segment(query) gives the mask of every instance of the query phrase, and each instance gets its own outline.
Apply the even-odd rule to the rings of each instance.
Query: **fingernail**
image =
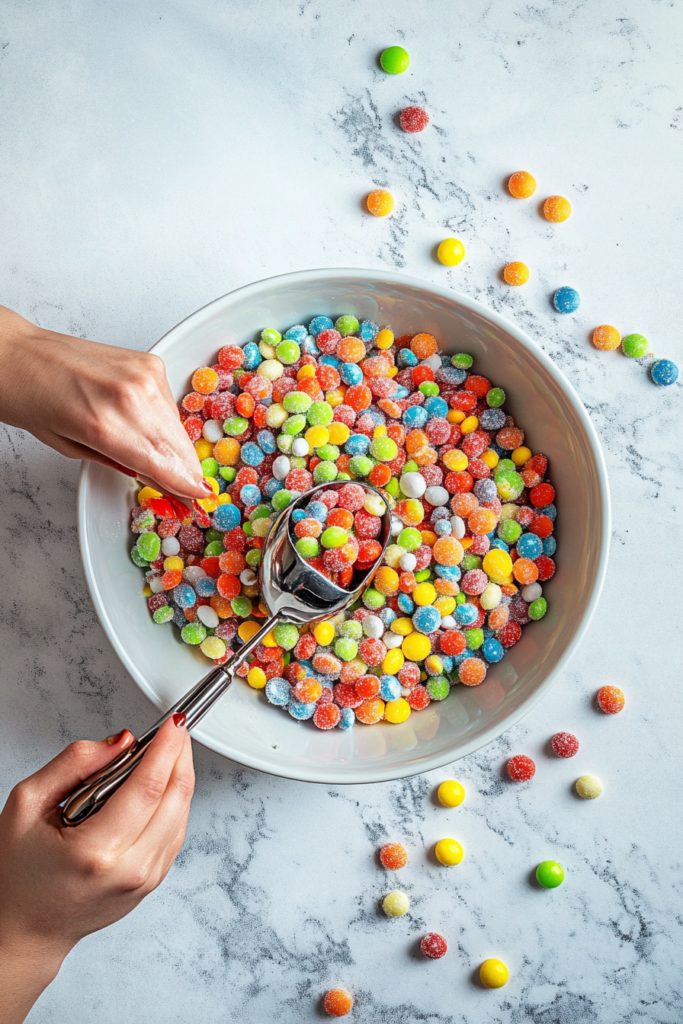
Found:
[[[173,721],[177,728],[181,728],[185,725],[187,718],[184,713],[175,713],[173,716]]]
[[[214,494],[213,488],[209,482],[204,478],[201,482],[201,487],[208,493],[212,495]]]
[[[131,477],[136,477],[137,475],[136,471],[131,470],[113,461],[112,462],[112,466],[119,472]]]
[[[106,743],[109,745],[114,745],[118,743],[123,737],[128,730],[124,729],[117,734],[106,737]]]

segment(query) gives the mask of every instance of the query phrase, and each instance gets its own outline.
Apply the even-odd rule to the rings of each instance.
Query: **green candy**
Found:
[[[296,543],[296,549],[302,558],[309,558],[316,557],[320,552],[320,546],[317,539],[312,537],[300,537]]]
[[[408,527],[401,531],[397,540],[398,545],[403,548],[406,552],[411,552],[417,550],[422,544],[422,537],[419,531],[413,527]]]
[[[471,650],[476,650],[481,647],[484,641],[484,635],[482,630],[478,628],[474,629],[468,629],[464,630],[464,634],[467,643],[467,647]]]
[[[276,642],[280,647],[287,651],[293,649],[298,641],[299,637],[299,630],[294,624],[286,623],[280,623],[273,629],[273,635]]]
[[[353,335],[359,330],[360,326],[359,322],[353,315],[347,314],[339,317],[335,323],[336,330],[344,337]]]
[[[299,414],[290,415],[281,428],[285,435],[293,436],[302,432],[306,426],[306,416]]]
[[[640,358],[644,356],[648,353],[649,343],[647,339],[642,335],[637,333],[632,333],[622,339],[622,348],[625,355],[632,358]]]
[[[219,470],[219,464],[216,459],[212,457],[209,457],[201,461],[202,472],[205,477],[217,477]]]
[[[494,408],[498,408],[504,404],[506,397],[504,390],[497,387],[489,390],[486,396],[486,401],[489,407]]]
[[[444,699],[448,696],[450,688],[447,678],[443,676],[436,676],[430,678],[426,684],[426,688],[431,699],[439,701]]]
[[[362,601],[365,606],[366,607],[373,610],[383,607],[386,602],[386,597],[373,588],[369,588],[362,597]]]
[[[181,631],[182,640],[189,645],[197,645],[201,644],[207,635],[206,629],[202,623],[196,621],[187,624]]]
[[[463,592],[459,592],[455,597],[456,605],[460,605],[466,602],[467,598]]]
[[[398,447],[396,442],[388,436],[373,438],[370,447],[370,453],[374,458],[384,462],[392,461],[398,455]]]
[[[539,884],[546,889],[555,888],[562,884],[564,880],[564,871],[559,863],[551,860],[547,860],[539,864],[536,870],[536,878]]]
[[[231,608],[235,615],[241,618],[246,618],[252,613],[252,603],[251,599],[245,596],[238,596],[231,601]]]
[[[315,466],[313,473],[313,477],[315,485],[335,481],[338,475],[338,470],[334,461],[322,461]]]
[[[528,607],[528,613],[531,619],[537,621],[543,618],[547,611],[547,602],[544,597],[540,597],[533,601]]]
[[[397,498],[399,493],[399,482],[396,477],[392,477],[388,483],[385,486],[384,490],[390,495],[395,498]]]
[[[219,468],[219,475],[229,483],[233,482],[235,479],[237,471],[234,466],[224,466]]]
[[[329,442],[316,449],[316,453],[319,458],[324,461],[336,461],[339,457],[341,453],[339,447]]]
[[[207,544],[204,550],[204,557],[209,557],[220,556],[223,551],[223,545],[222,541],[214,541],[208,544]]]
[[[451,365],[460,369],[469,369],[473,363],[473,358],[471,355],[464,353],[459,353],[451,357]]]
[[[252,569],[260,565],[262,557],[262,553],[260,549],[254,549],[247,550],[245,557],[246,562]]]
[[[417,583],[423,582],[431,578],[431,569],[425,569],[419,571],[415,573],[415,579]]]
[[[417,472],[420,468],[418,464],[412,460],[407,460],[402,469],[401,472],[402,475],[411,472]]]
[[[284,454],[290,454],[294,438],[294,437],[285,433],[280,433],[276,440],[277,449]]]
[[[306,413],[306,418],[310,426],[328,426],[332,421],[334,413],[332,407],[325,401],[314,401]]]
[[[349,462],[349,467],[352,473],[358,477],[365,477],[370,473],[374,465],[373,461],[366,456],[358,455],[360,456],[354,456]]]
[[[220,541],[222,546],[224,534],[214,528],[210,528],[206,530],[205,537],[207,544],[211,543],[215,541]]]
[[[164,624],[172,620],[173,616],[173,609],[169,605],[165,605],[156,609],[153,615],[153,621],[158,624]]]
[[[514,501],[522,492],[524,488],[524,482],[520,474],[507,470],[501,472],[496,474],[495,481],[499,497],[504,501]]]
[[[339,481],[349,481],[353,478],[347,473],[343,472],[338,474],[337,479]]]
[[[161,542],[159,536],[154,532],[150,531],[144,533],[139,536],[136,546],[139,553],[146,561],[151,562],[159,557]]]
[[[154,530],[156,523],[156,519],[151,509],[140,509],[136,516],[135,522],[136,528],[136,532],[141,533]]]
[[[285,489],[281,489],[274,494],[271,500],[274,510],[278,512],[284,510],[291,501],[292,497],[291,492]]]
[[[230,417],[223,422],[223,429],[227,435],[237,437],[244,433],[249,428],[249,421],[243,417],[235,415]]]
[[[380,57],[380,62],[383,69],[388,73],[393,75],[405,72],[410,63],[410,58],[408,53],[402,46],[391,46],[383,51]]]
[[[499,523],[496,533],[499,538],[507,544],[512,545],[518,540],[522,532],[522,528],[518,522],[514,519],[508,519]]]
[[[282,335],[276,330],[272,328],[267,328],[262,331],[260,337],[263,342],[273,347],[277,346],[282,339]]]
[[[276,352],[277,357],[283,364],[288,365],[295,363],[300,358],[301,352],[300,346],[294,341],[290,339],[286,339],[277,345]]]
[[[250,522],[248,521],[242,524],[242,528],[245,534],[249,537],[253,537],[253,530]]]
[[[419,385],[419,391],[426,397],[434,397],[439,395],[440,389],[436,383],[432,381],[425,381]]]
[[[354,659],[358,652],[358,644],[355,640],[348,637],[341,637],[334,643],[334,651],[337,656],[344,661],[349,661]]]
[[[340,629],[341,635],[357,641],[361,639],[363,635],[362,624],[356,620],[347,620],[342,625]]]
[[[312,399],[307,393],[295,390],[287,393],[282,400],[282,404],[285,410],[291,414],[306,413],[310,408],[313,403]]]
[[[249,517],[250,522],[259,519],[268,518],[271,514],[272,510],[269,504],[258,504],[252,512]]]
[[[348,533],[340,527],[335,526],[331,526],[324,531],[320,539],[322,546],[327,549],[334,549],[342,547],[348,542]]]
[[[130,555],[131,559],[136,566],[143,568],[148,568],[149,563],[140,553],[136,545],[131,550]]]
[[[465,554],[460,564],[460,567],[463,572],[472,570],[473,569],[477,569],[481,567],[482,561],[481,557],[471,554]]]
[[[291,469],[307,469],[308,460],[304,457],[300,457],[292,456],[290,459]]]
[[[495,474],[494,476],[501,472],[507,473],[510,472],[516,472],[517,468],[515,464],[510,458],[505,458],[501,459],[495,469]]]

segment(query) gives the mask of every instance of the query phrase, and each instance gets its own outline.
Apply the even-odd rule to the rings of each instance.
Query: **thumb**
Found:
[[[134,741],[134,735],[126,728],[121,733],[102,741],[79,740],[69,745],[58,755],[26,780],[37,810],[44,811],[52,810],[66,798],[72,790],[92,774],[108,764]]]

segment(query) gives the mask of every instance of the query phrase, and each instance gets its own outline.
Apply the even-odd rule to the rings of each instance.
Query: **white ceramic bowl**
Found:
[[[353,270],[321,270],[291,274],[252,284],[214,301],[171,330],[153,349],[165,362],[171,387],[178,400],[188,391],[190,375],[197,366],[214,363],[217,350],[226,343],[243,345],[267,325],[282,329],[296,323],[308,323],[313,315],[351,313],[392,327],[398,334],[426,331],[436,336],[445,352],[467,351],[475,357],[475,368],[507,391],[506,408],[526,431],[528,446],[549,456],[558,507],[558,575],[544,587],[550,608],[544,619],[525,628],[522,639],[476,688],[457,686],[443,703],[434,703],[399,726],[386,724],[325,733],[266,704],[265,696],[239,680],[194,732],[195,739],[237,762],[275,775],[321,783],[363,783],[390,780],[439,767],[488,743],[521,718],[547,692],[580,641],[596,606],[606,570],[610,532],[609,492],[604,462],[597,435],[576,392],[543,351],[517,328],[473,300],[444,288],[390,272]],[[83,463],[78,508],[81,549],[87,580],[100,621],[124,666],[157,708],[166,708],[207,671],[211,663],[181,641],[173,627],[154,625],[143,604],[141,571],[130,562],[129,508],[134,504],[135,482],[98,464]]]

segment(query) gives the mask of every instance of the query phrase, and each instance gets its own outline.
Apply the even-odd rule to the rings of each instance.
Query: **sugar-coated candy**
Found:
[[[384,189],[375,189],[369,193],[366,201],[367,209],[373,216],[382,217],[391,213],[394,208],[394,200],[392,194],[388,191]]]
[[[619,347],[621,340],[620,332],[614,327],[607,324],[598,326],[593,332],[592,339],[594,347],[604,351],[612,351]]]
[[[500,988],[506,984],[509,978],[509,972],[507,967],[501,960],[494,958],[489,958],[482,963],[479,970],[479,975],[481,983],[487,988],[492,989]]]
[[[632,333],[623,338],[621,343],[624,354],[631,358],[641,358],[647,354],[649,347],[649,342],[642,334],[636,333]]]
[[[543,214],[548,221],[559,223],[567,220],[571,213],[571,205],[567,199],[558,195],[549,196],[544,202],[543,207]]]
[[[379,857],[382,864],[387,870],[398,870],[402,868],[407,864],[408,856],[404,847],[398,843],[387,843],[380,848]]]
[[[509,759],[506,766],[509,777],[514,781],[519,782],[528,781],[535,775],[536,767],[534,761],[526,755],[516,755]]]
[[[539,884],[544,888],[548,889],[557,888],[564,880],[564,870],[558,862],[551,860],[542,861],[537,867],[536,872],[536,878]]]
[[[558,756],[564,758],[569,758],[575,756],[579,749],[579,742],[575,735],[567,732],[559,732],[552,737],[551,742],[551,746],[554,753]]]
[[[406,71],[410,63],[410,58],[408,52],[401,46],[395,45],[385,49],[381,54],[380,59],[380,63],[384,71],[393,75],[402,73]]]
[[[572,313],[576,311],[580,304],[580,296],[577,290],[568,286],[562,286],[554,293],[553,300],[553,304],[555,308],[559,313],[566,314]]]
[[[530,173],[525,171],[517,171],[512,174],[508,180],[508,190],[512,196],[519,199],[524,198],[528,198],[533,195],[536,189],[536,181]]]
[[[408,106],[401,111],[399,115],[399,123],[402,130],[409,133],[417,133],[423,131],[429,123],[429,117],[426,111],[422,107],[416,106]]]
[[[598,707],[606,714],[615,714],[620,712],[625,706],[625,696],[623,692],[620,688],[611,685],[607,685],[600,688],[597,694],[596,699]]]
[[[391,917],[399,917],[405,915],[408,911],[410,907],[410,901],[408,895],[400,891],[392,891],[385,896],[382,904],[384,912]]]
[[[437,256],[440,262],[446,266],[455,266],[461,263],[465,257],[465,246],[458,238],[447,238],[440,243],[437,250]]]
[[[459,842],[451,838],[444,838],[437,842],[435,848],[435,855],[441,864],[445,866],[454,866],[460,864],[464,856],[464,850]]]
[[[650,369],[651,376],[654,383],[663,386],[668,386],[673,384],[677,381],[679,374],[678,366],[672,361],[668,359],[659,359],[654,363]]]
[[[503,270],[503,276],[506,283],[512,286],[520,286],[526,284],[529,278],[529,269],[527,265],[520,261],[512,261],[505,266]]]
[[[346,1015],[350,1012],[353,1006],[353,999],[350,993],[344,989],[338,988],[329,990],[325,995],[323,1000],[323,1004],[326,1011],[330,1016],[339,1017]]]
[[[577,780],[575,787],[578,794],[582,799],[590,800],[595,799],[601,795],[603,791],[603,786],[601,782],[597,777],[590,775],[584,775]]]
[[[447,951],[447,943],[444,937],[437,933],[431,932],[423,936],[420,942],[420,951],[425,958],[434,960],[439,959],[445,955]]]

